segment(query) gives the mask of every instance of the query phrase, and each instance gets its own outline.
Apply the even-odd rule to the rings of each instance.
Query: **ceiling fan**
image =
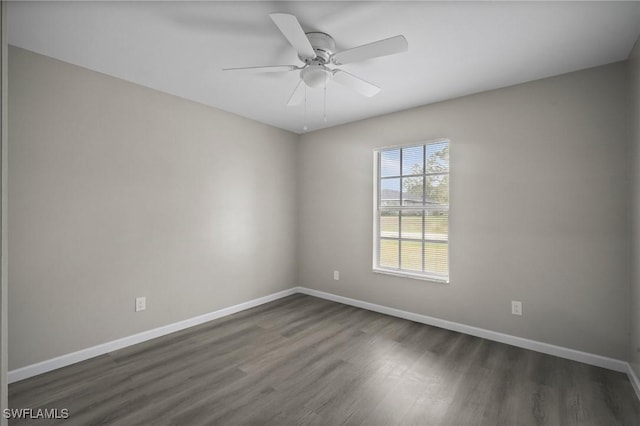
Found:
[[[340,52],[335,52],[335,41],[330,35],[320,32],[304,32],[298,20],[294,15],[283,13],[270,13],[270,17],[292,46],[298,52],[298,57],[304,64],[300,66],[294,65],[284,65],[230,68],[224,69],[224,71],[246,72],[251,73],[300,71],[300,80],[289,100],[287,105],[294,105],[300,103],[304,97],[305,91],[305,86],[316,88],[323,87],[329,80],[333,80],[342,85],[352,89],[365,96],[372,97],[379,92],[380,88],[339,68],[330,68],[329,65],[341,65],[383,56],[404,52],[408,50],[407,40],[401,35],[377,41]]]

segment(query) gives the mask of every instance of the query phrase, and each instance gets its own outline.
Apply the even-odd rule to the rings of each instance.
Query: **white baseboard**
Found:
[[[307,288],[303,287],[294,287],[289,289],[206,314],[88,348],[14,370],[8,372],[8,382],[11,383],[82,361],[129,346],[191,327],[267,303],[297,293],[305,294],[393,316],[499,342],[612,370],[627,374],[640,400],[640,381],[630,365],[624,361],[510,335],[398,309]]]
[[[107,353],[129,346],[149,340],[191,327],[226,316],[276,300],[297,293],[296,287],[285,290],[212,312],[129,336],[64,355],[20,368],[8,372],[8,383],[11,383],[95,357]]]
[[[633,367],[629,364],[628,365],[628,369],[627,374],[632,385],[639,400],[640,400],[640,379],[636,373]]]
[[[458,332],[535,351],[600,367],[620,372],[628,373],[630,367],[627,362],[563,347],[475,327],[450,321],[375,304],[298,286],[297,291],[301,293],[353,306],[389,315]]]

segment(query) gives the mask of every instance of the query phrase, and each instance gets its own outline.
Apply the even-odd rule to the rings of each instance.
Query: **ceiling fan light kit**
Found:
[[[332,73],[330,69],[323,65],[318,64],[314,64],[307,67],[301,69],[300,76],[306,85],[312,88],[319,88],[323,87],[332,75]]]

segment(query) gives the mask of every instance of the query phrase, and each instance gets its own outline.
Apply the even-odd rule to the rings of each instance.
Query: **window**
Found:
[[[374,271],[389,273],[412,277],[448,282],[449,276],[448,224],[449,206],[449,140],[439,141],[407,146],[381,149],[375,152],[375,171]]]

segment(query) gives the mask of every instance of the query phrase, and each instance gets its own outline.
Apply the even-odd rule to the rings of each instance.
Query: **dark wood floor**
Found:
[[[216,424],[321,425],[356,424],[375,425],[640,425],[640,406],[626,375],[611,371],[303,295],[294,295],[265,305],[10,385],[9,403],[12,408],[68,408],[70,417],[63,424],[180,425]],[[31,422],[40,425],[48,422],[39,420]]]

